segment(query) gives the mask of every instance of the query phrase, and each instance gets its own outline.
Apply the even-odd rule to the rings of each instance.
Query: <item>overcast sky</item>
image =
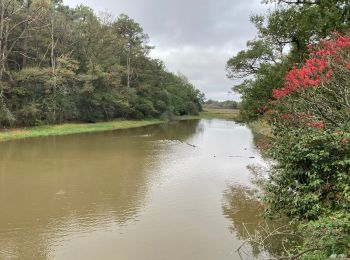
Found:
[[[150,44],[156,46],[150,56],[163,60],[169,71],[180,72],[188,77],[191,82],[205,94],[207,98],[219,100],[238,99],[237,94],[229,93],[235,82],[226,78],[225,66],[226,62],[232,55],[245,48],[247,40],[253,39],[256,35],[256,30],[249,20],[251,14],[262,14],[267,7],[259,2],[262,0],[83,0],[64,0],[64,3],[74,7],[79,4],[83,4],[92,7],[96,12],[107,11],[116,17],[121,13],[125,13],[139,23],[150,37]]]

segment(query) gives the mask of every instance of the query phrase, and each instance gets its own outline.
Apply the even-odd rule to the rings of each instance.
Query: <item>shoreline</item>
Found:
[[[73,134],[86,133],[99,132],[134,128],[165,123],[168,121],[158,119],[142,120],[123,120],[119,119],[112,121],[108,122],[90,123],[67,123],[55,125],[47,125],[32,127],[12,129],[5,131],[0,131],[0,143],[8,141],[40,137],[55,136],[69,135]]]
[[[168,120],[155,119],[137,120],[131,120],[118,119],[109,122],[89,123],[66,123],[55,125],[46,125],[33,127],[19,128],[2,131],[0,131],[0,143],[8,141],[40,137],[69,135],[72,134],[87,133],[109,131],[141,127],[171,122]],[[175,121],[201,119],[232,119],[234,120],[237,115],[237,111],[217,110],[210,109],[202,112],[198,115],[183,116],[175,117]]]
[[[248,125],[251,129],[254,134],[257,134],[265,136],[269,138],[273,138],[274,137],[273,135],[271,126],[267,123],[268,122],[262,119],[260,119],[249,123],[248,124]]]

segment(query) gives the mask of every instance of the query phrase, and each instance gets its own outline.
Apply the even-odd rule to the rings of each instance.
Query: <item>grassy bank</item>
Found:
[[[55,125],[48,125],[35,127],[15,129],[8,130],[4,131],[0,131],[0,142],[3,141],[28,138],[49,136],[53,136],[73,134],[81,133],[105,131],[140,127],[150,125],[159,124],[167,122],[166,120],[152,119],[147,120],[117,120],[110,122],[103,122],[90,124],[86,123],[74,123]],[[233,119],[237,116],[238,112],[234,110],[214,109],[202,111],[198,116],[187,116],[177,117],[176,120],[205,119],[212,119],[216,118],[221,119]]]
[[[204,111],[199,113],[199,115],[193,116],[185,116],[177,118],[177,119],[181,120],[194,119],[236,119],[238,116],[239,112],[238,110],[224,109],[213,109],[205,108]]]
[[[0,131],[0,141],[6,141],[11,140],[28,138],[50,136],[54,136],[81,133],[94,132],[114,130],[140,127],[150,125],[158,124],[166,122],[161,120],[154,119],[150,120],[142,120],[138,121],[134,120],[118,120],[110,122],[103,122],[91,124],[85,123],[75,123],[56,125],[49,125],[27,128],[16,129],[5,131]]]
[[[271,126],[264,120],[261,119],[250,123],[249,124],[249,125],[252,130],[255,134],[258,134],[269,137],[273,137]]]

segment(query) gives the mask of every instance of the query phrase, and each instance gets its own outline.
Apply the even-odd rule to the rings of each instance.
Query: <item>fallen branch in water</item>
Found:
[[[194,148],[198,147],[197,146],[189,143],[187,141],[186,144]]]
[[[271,229],[271,227],[266,223],[263,225],[259,223],[258,228],[254,233],[249,232],[248,228],[247,228],[245,223],[242,224],[246,232],[248,238],[240,245],[236,251],[241,259],[245,259],[243,256],[242,252],[246,254],[243,250],[245,245],[248,243],[251,245],[257,245],[261,251],[269,251],[269,248],[274,241],[275,237],[291,237],[294,239],[300,239],[300,236],[291,229],[289,225],[285,225],[275,228]],[[282,238],[281,242],[283,247],[283,251],[280,256],[275,256],[270,259],[289,259],[287,260],[297,259],[303,255],[310,251],[316,250],[318,249],[313,249],[293,255],[285,246]]]
[[[240,156],[229,156],[227,157],[234,158],[244,158],[255,159],[255,157],[251,156],[250,157]]]

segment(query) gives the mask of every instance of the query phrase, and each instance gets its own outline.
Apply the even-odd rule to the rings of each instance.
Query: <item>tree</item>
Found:
[[[196,113],[201,110],[202,94],[183,78],[168,72],[162,62],[149,57],[148,37],[139,24],[124,14],[115,19],[110,15],[96,16],[91,8],[81,5],[75,8],[66,7],[60,0],[52,1],[44,0],[28,1],[0,0],[0,54],[2,54],[0,61],[0,127],[59,123],[67,121],[84,121],[93,122],[118,118],[170,117],[174,115]]]
[[[292,68],[294,64],[302,62],[306,58],[308,45],[316,42],[320,39],[325,39],[331,36],[332,32],[337,31],[341,33],[347,30],[350,16],[349,0],[334,0],[330,1],[326,0],[312,1],[297,0],[293,1],[271,1],[276,3],[276,9],[264,16],[256,15],[251,17],[251,20],[255,25],[258,30],[258,39],[253,41],[248,42],[246,51],[241,51],[230,59],[227,64],[227,69],[229,78],[236,79],[244,79],[245,81],[237,86],[233,89],[243,95],[242,108],[242,114],[248,120],[255,119],[260,115],[259,106],[272,98],[272,86],[278,87],[282,87],[285,73]],[[276,76],[271,76],[270,70],[274,72]]]
[[[13,81],[10,69],[12,67],[9,63],[10,56],[14,53],[18,53],[24,57],[22,63],[25,63],[27,54],[18,49],[14,49],[20,41],[26,42],[28,37],[27,33],[29,29],[34,29],[33,25],[35,21],[41,18],[43,6],[45,5],[41,4],[31,5],[29,1],[1,0],[0,3],[0,120],[10,124],[15,120],[13,114],[8,107],[6,95],[9,90],[9,82]]]
[[[150,48],[147,44],[148,36],[142,32],[143,30],[140,25],[126,15],[122,13],[118,18],[113,26],[116,33],[121,39],[122,49],[125,55],[126,67],[126,85],[128,88],[131,87],[131,82],[137,78],[137,74],[133,69],[132,62],[134,58],[148,54]]]

